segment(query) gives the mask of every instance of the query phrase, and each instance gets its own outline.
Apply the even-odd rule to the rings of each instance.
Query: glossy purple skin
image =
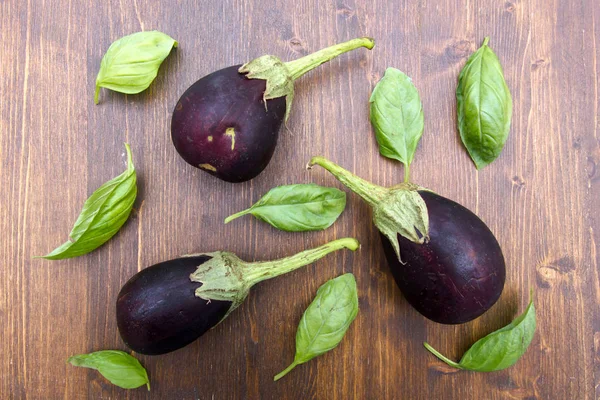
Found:
[[[188,345],[218,323],[225,315],[232,303],[227,301],[207,301],[194,295],[194,291],[202,284],[190,281],[190,275],[200,265],[210,258],[206,256],[182,257],[181,258],[160,263],[142,270],[132,277],[122,288],[117,298],[116,309],[118,330],[125,344],[137,353],[152,355],[168,353]]]
[[[285,97],[268,100],[266,106],[263,97],[267,81],[260,79],[249,79],[238,72],[240,65],[219,70],[200,79],[187,89],[178,101],[173,113],[171,127],[173,144],[183,159],[190,164],[223,180],[231,182],[241,182],[249,180],[261,173],[268,164],[276,147],[280,128],[285,116],[286,106]],[[227,134],[229,128],[233,128],[234,138]]]
[[[503,289],[505,280],[505,263],[501,249],[496,239],[484,222],[468,209],[453,201],[428,191],[419,191],[427,206],[429,215],[429,242],[422,244],[416,244],[398,234],[401,258],[407,264],[402,264],[398,259],[388,239],[381,235],[385,254],[396,282],[407,301],[419,312],[433,321],[445,324],[457,324],[467,322],[480,316],[492,306],[499,298]]]

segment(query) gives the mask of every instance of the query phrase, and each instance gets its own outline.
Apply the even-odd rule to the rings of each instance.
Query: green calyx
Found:
[[[392,245],[399,259],[401,260],[399,243],[397,236],[399,234],[415,243],[422,244],[429,240],[429,224],[428,211],[425,203],[418,191],[425,189],[409,182],[400,184],[389,188],[382,187],[369,182],[355,175],[336,164],[322,157],[313,157],[307,166],[308,170],[314,165],[319,165],[334,175],[338,180],[365,200],[373,209],[373,222],[380,232],[386,236]]]
[[[332,241],[316,248],[304,251],[292,256],[272,261],[260,262],[247,262],[242,260],[233,253],[220,251],[204,254],[212,258],[198,266],[190,276],[190,281],[202,283],[200,287],[196,289],[195,295],[205,300],[231,301],[232,305],[223,319],[224,319],[243,302],[248,295],[251,287],[259,282],[279,276],[309,264],[332,252],[345,248],[354,251],[360,247],[359,242],[352,238],[345,238]]]
[[[261,79],[266,80],[266,88],[263,97],[266,107],[266,100],[282,97],[286,97],[286,107],[285,122],[288,119],[294,95],[294,81],[306,73],[320,65],[342,54],[360,47],[364,47],[371,50],[374,46],[374,39],[364,37],[355,39],[329,47],[293,61],[287,62],[281,61],[278,57],[271,55],[267,55],[259,57],[241,66],[238,71],[243,74],[249,79]]]
[[[251,287],[243,277],[242,266],[244,262],[233,253],[219,251],[215,252],[203,254],[212,258],[198,266],[196,270],[190,276],[190,281],[202,283],[202,286],[196,289],[195,294],[196,296],[208,301],[214,300],[221,301],[231,301],[232,305],[223,319],[227,317],[230,313],[242,303],[247,296]]]
[[[399,243],[397,237],[398,234],[406,238],[415,243],[422,244],[429,239],[429,224],[428,211],[424,201],[418,192],[421,189],[416,185],[409,183],[404,183],[391,188],[385,197],[373,207],[373,221],[376,226],[388,239],[392,245],[399,259],[401,259],[400,254]]]
[[[266,88],[262,98],[265,103],[266,108],[266,100],[282,97],[286,97],[286,108],[285,121],[288,119],[294,95],[294,80],[290,72],[285,64],[278,57],[270,55],[266,55],[257,58],[243,65],[239,68],[238,72],[245,74],[248,79],[261,79],[266,80]]]

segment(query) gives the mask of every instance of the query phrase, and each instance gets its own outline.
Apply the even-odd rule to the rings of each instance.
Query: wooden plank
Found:
[[[0,203],[0,345],[0,398],[304,398],[491,398],[599,398],[600,392],[600,279],[598,250],[600,161],[598,81],[600,3],[596,1],[420,1],[349,0],[344,2],[226,0],[222,2],[26,1],[0,1]],[[402,297],[388,271],[368,207],[352,194],[342,217],[327,231],[298,234],[280,232],[249,217],[223,226],[222,218],[249,205],[275,185],[309,182],[342,187],[321,169],[303,169],[312,155],[323,154],[361,176],[385,186],[402,180],[402,166],[380,157],[368,120],[368,96],[388,65],[399,68],[412,77],[423,99],[426,129],[411,171],[414,181],[471,208],[490,226],[504,249],[508,269],[506,288],[498,304],[481,318],[460,326],[443,326],[422,318]],[[96,372],[65,365],[68,356],[103,349],[126,349],[116,330],[114,302],[121,285],[141,268],[185,253],[230,249],[246,260],[274,259],[344,236],[357,237],[363,245],[358,253],[339,252],[300,271],[258,285],[245,303],[221,324],[184,350],[158,357],[139,356],[151,376],[152,390],[124,391],[108,383]],[[192,82],[212,71],[269,53],[290,60],[331,44],[360,36],[373,36],[378,43],[372,52],[360,49],[320,67],[297,82],[293,112],[269,167],[256,180],[229,185],[194,169],[180,159],[170,142],[170,116],[177,98]],[[502,63],[515,105],[511,133],[502,157],[482,171],[476,171],[458,138],[454,94],[458,72],[487,34]],[[139,179],[139,196],[132,217],[114,239],[91,255],[63,261],[32,260],[64,241],[86,197],[102,183],[120,173],[125,165],[123,142],[131,143]],[[292,360],[297,323],[321,283],[349,270],[357,277],[361,311],[339,348],[299,367],[276,384],[271,378]],[[156,81],[143,94],[128,96],[102,90],[100,106],[91,101],[99,61],[111,42],[127,33],[158,28],[181,42],[162,66]],[[424,340],[456,359],[478,338],[506,324],[525,307],[530,287],[535,289],[539,328],[529,351],[514,368],[491,374],[461,372],[446,367],[421,347]]]

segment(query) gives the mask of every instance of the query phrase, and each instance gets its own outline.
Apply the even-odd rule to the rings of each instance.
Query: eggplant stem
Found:
[[[289,71],[293,80],[297,79],[306,73],[320,65],[342,54],[361,47],[364,47],[370,50],[374,47],[374,41],[372,38],[364,37],[354,39],[328,47],[293,61],[287,62],[285,64]]]
[[[385,197],[389,190],[387,188],[374,184],[363,179],[346,170],[338,165],[320,156],[312,157],[306,168],[310,169],[314,164],[319,165],[335,176],[339,181],[361,197],[370,205],[373,207],[376,205]]]
[[[294,368],[299,364],[295,359],[294,362],[291,364],[285,369],[274,377],[274,381],[277,381],[286,375]]]
[[[312,263],[320,259],[326,255],[335,251],[345,248],[353,251],[357,250],[360,246],[359,242],[353,238],[344,238],[335,240],[318,247],[300,252],[294,255],[273,261],[255,262],[243,262],[243,273],[244,279],[248,282],[250,287],[259,282],[285,274],[299,268]]]

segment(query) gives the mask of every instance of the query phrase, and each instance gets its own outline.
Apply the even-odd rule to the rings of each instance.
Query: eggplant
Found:
[[[385,256],[394,278],[404,297],[417,311],[430,320],[444,324],[458,324],[470,321],[480,316],[496,303],[502,292],[506,275],[504,258],[498,241],[484,222],[468,209],[453,201],[412,183],[407,182],[388,188],[379,186],[362,179],[323,157],[314,157],[307,166],[320,165],[331,173],[341,182],[360,196],[373,208],[373,222],[380,231]]]
[[[358,38],[326,48],[296,60],[284,63],[277,57],[270,55],[261,56],[243,65],[231,66],[212,73],[198,80],[185,91],[177,103],[173,112],[171,126],[172,141],[178,153],[189,164],[228,182],[243,182],[258,176],[269,163],[274,152],[282,123],[288,119],[294,94],[294,81],[312,69],[346,52],[362,47],[373,49],[374,41],[370,38]]]
[[[191,343],[222,321],[245,300],[252,286],[259,282],[287,273],[313,262],[334,251],[346,248],[355,251],[359,246],[359,242],[352,238],[346,238],[333,241],[319,247],[279,260],[263,262],[244,262],[232,253],[219,251],[210,253],[190,255],[156,264],[142,270],[132,277],[121,289],[116,302],[117,326],[122,339],[129,348],[138,353],[150,355],[158,355],[174,351]]]

